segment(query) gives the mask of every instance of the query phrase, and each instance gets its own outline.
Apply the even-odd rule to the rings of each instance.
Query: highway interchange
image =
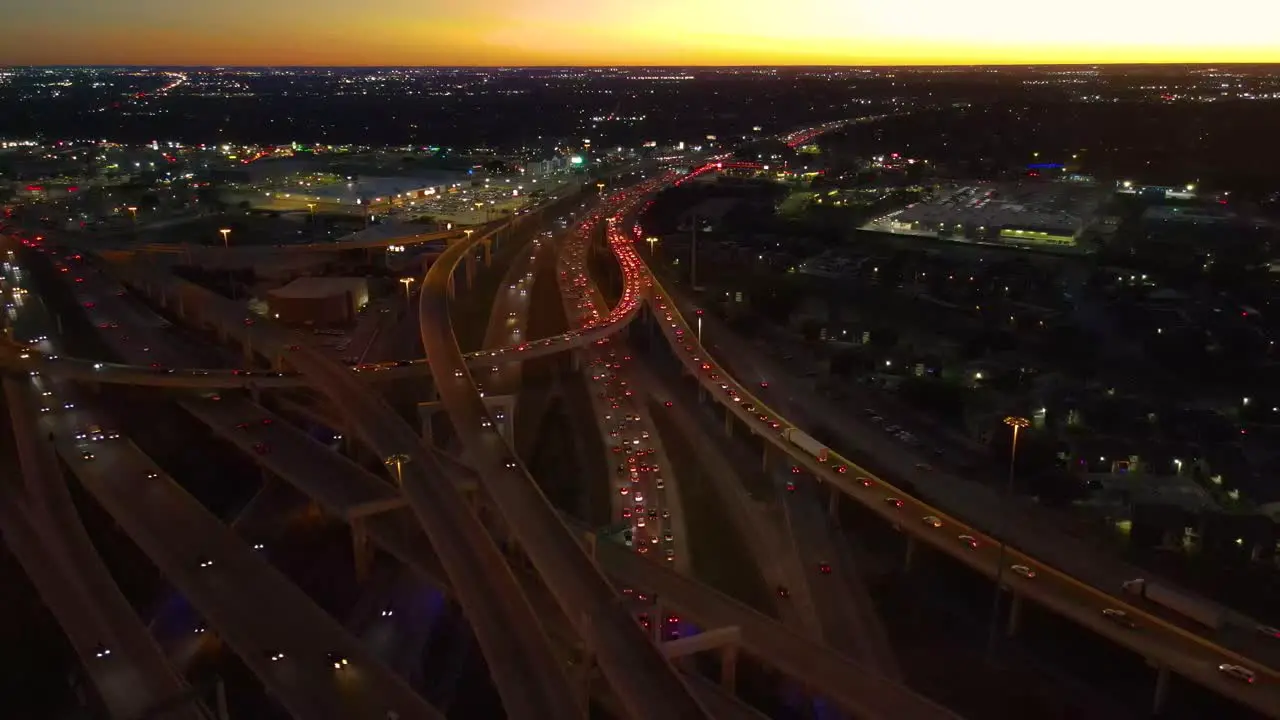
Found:
[[[111,268],[128,286],[211,326],[277,367],[274,375],[195,370],[178,354],[164,357],[164,337],[153,345],[117,347],[123,365],[58,358],[48,344],[6,352],[5,363],[28,374],[31,391],[78,399],[75,379],[192,388],[313,386],[348,413],[353,432],[381,458],[397,458],[393,484],[350,463],[328,450],[246,400],[184,399],[188,410],[337,516],[359,522],[377,543],[396,546],[410,507],[440,558],[417,554],[418,570],[448,578],[476,631],[510,716],[571,717],[583,712],[529,601],[483,526],[473,521],[460,487],[483,488],[578,635],[586,638],[607,681],[633,717],[706,717],[707,703],[645,637],[600,570],[684,605],[682,613],[741,628],[743,649],[785,664],[852,712],[875,717],[946,716],[893,684],[874,677],[868,687],[814,666],[826,650],[796,655],[810,641],[688,587],[689,579],[608,543],[598,543],[591,558],[581,545],[582,529],[568,525],[547,503],[495,425],[472,374],[485,372],[488,388],[508,393],[517,388],[519,362],[568,350],[596,369],[610,360],[609,338],[643,312],[651,316],[690,375],[729,415],[726,427],[745,428],[762,439],[775,467],[795,467],[824,486],[804,486],[803,496],[830,488],[866,507],[913,538],[991,576],[995,571],[994,541],[979,530],[907,494],[837,455],[821,463],[782,437],[792,423],[749,390],[714,360],[672,298],[646,267],[622,221],[638,202],[677,177],[667,173],[612,196],[607,209],[590,214],[579,231],[601,225],[625,276],[622,300],[606,313],[584,272],[579,284],[580,324],[558,338],[520,338],[526,319],[517,308],[508,327],[491,332],[486,349],[465,357],[453,339],[448,310],[453,273],[480,238],[459,239],[426,271],[419,297],[419,327],[428,360],[415,366],[390,365],[385,374],[430,373],[463,447],[470,475],[428,447],[360,382],[373,368],[342,368],[310,347],[305,338],[247,317],[243,308],[149,267]],[[436,715],[352,638],[161,473],[125,439],[96,446],[89,461],[74,434],[94,419],[75,407],[40,414],[41,432],[52,432],[68,465],[233,646],[297,717],[376,717],[390,709],[404,717]],[[1036,568],[1035,579],[1005,574],[1012,595],[1044,606],[1176,673],[1270,715],[1280,708],[1275,672],[1208,639],[1115,599],[1116,587],[1097,589],[1014,549],[1007,562]],[[1255,686],[1244,686],[1216,671],[1220,662],[1240,662],[1264,676]],[[246,618],[241,584],[262,588],[271,599],[254,619]],[[1103,619],[1103,608],[1124,608],[1142,627],[1138,633]],[[338,670],[318,659],[336,655],[349,661]],[[940,528],[920,522],[926,515],[941,519]],[[975,548],[957,541],[959,535],[976,537]],[[652,483],[643,490],[652,498],[663,493]],[[565,272],[584,267],[570,255]],[[801,514],[798,524],[813,526],[813,518]],[[182,509],[164,518],[161,506]],[[493,347],[509,332],[507,347]],[[276,647],[292,648],[274,660]],[[108,474],[128,481],[107,483]]]

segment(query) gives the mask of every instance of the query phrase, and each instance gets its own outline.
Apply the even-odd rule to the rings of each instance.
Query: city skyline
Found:
[[[982,0],[960,5],[934,0],[921,0],[911,8],[880,6],[867,0],[798,0],[783,8],[766,0],[749,0],[731,5],[717,0],[655,0],[640,6],[618,1],[549,3],[526,0],[498,0],[484,6],[391,0],[372,12],[352,12],[349,6],[326,0],[309,3],[287,0],[267,6],[232,0],[213,6],[173,6],[154,0],[127,0],[104,7],[82,7],[78,0],[54,0],[7,11],[11,27],[22,28],[0,53],[0,64],[23,65],[455,66],[566,65],[869,65],[1217,63],[1280,63],[1280,10],[1245,0],[1223,0],[1212,13],[1192,16],[1169,12],[1146,0],[1120,5],[1093,0],[1030,12],[1009,0]]]

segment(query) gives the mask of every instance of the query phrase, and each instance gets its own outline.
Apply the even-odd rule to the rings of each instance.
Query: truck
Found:
[[[1122,590],[1131,595],[1141,597],[1189,619],[1216,630],[1222,627],[1226,620],[1226,612],[1224,608],[1208,601],[1141,578],[1122,582]]]
[[[824,463],[828,461],[830,453],[828,448],[811,436],[796,428],[787,428],[783,434],[788,441],[801,449],[819,461]]]

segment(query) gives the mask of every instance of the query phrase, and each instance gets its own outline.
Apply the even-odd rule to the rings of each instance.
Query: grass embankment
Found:
[[[695,577],[720,591],[770,616],[775,612],[769,591],[755,564],[747,557],[744,541],[728,517],[695,448],[684,434],[666,418],[662,407],[651,401],[648,408],[667,456],[675,467],[676,483],[682,501],[688,547]]]

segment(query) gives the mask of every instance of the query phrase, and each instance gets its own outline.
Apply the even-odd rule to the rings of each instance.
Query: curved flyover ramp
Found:
[[[440,396],[465,447],[475,462],[479,481],[502,513],[533,564],[568,618],[578,618],[578,629],[587,644],[596,652],[599,666],[632,717],[659,720],[680,720],[709,717],[689,688],[643,632],[536,485],[505,440],[495,430],[457,344],[449,317],[447,291],[452,272],[471,245],[464,241],[447,250],[427,273],[420,299],[421,332]],[[621,316],[633,317],[638,300],[633,296],[630,307],[624,306]],[[578,344],[587,341],[586,333],[572,338]],[[600,330],[612,332],[612,323]],[[412,482],[406,478],[406,490]]]

